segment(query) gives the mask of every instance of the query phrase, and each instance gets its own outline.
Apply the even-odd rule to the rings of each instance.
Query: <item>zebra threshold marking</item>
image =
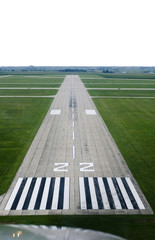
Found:
[[[70,189],[70,177],[57,177],[53,178],[37,177],[39,178],[33,177],[35,178],[19,178],[13,190],[5,208],[5,210],[69,210],[70,208]],[[145,209],[144,205],[132,182],[130,178],[124,178],[88,177],[79,177],[79,188],[80,206],[81,210],[90,210],[88,209],[101,210],[99,209],[105,210],[109,209],[122,210],[122,209],[129,210]]]
[[[35,178],[19,178],[15,186],[11,195],[5,208],[5,210],[51,210],[49,209],[57,210],[62,209],[66,210],[69,209],[69,179],[68,177],[46,178],[37,178],[33,177]]]
[[[80,199],[81,209],[134,209],[145,209],[145,208],[132,182],[130,178],[116,178],[86,177],[80,177],[79,180]]]

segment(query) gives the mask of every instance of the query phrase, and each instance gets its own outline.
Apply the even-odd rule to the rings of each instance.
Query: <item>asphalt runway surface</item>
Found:
[[[153,214],[149,205],[122,156],[105,124],[97,110],[93,102],[79,76],[74,75],[66,76],[60,88],[27,153],[7,193],[1,198],[0,211],[0,215],[24,215],[69,214]]]

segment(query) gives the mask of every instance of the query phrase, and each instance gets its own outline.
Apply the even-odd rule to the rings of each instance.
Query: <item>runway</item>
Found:
[[[123,158],[106,126],[87,91],[79,77],[75,75],[68,75],[62,84],[43,122],[26,155],[7,193],[6,193],[0,206],[0,215],[17,215],[62,214],[151,214],[153,213],[148,203]]]

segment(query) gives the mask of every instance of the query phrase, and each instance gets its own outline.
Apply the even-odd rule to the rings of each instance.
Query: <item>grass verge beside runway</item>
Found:
[[[33,84],[27,83],[22,83],[24,84],[20,83],[14,83],[16,84],[12,83],[4,84],[5,83],[0,83],[0,88],[10,88],[8,87],[15,88],[20,88],[18,87],[23,88],[49,88],[47,87],[54,88],[58,88],[62,85],[61,84],[53,83],[49,84],[51,83],[31,83]]]
[[[49,76],[34,76],[30,77],[32,76],[18,75],[14,75],[4,78],[0,78],[0,83],[30,83],[28,84],[35,83],[39,83],[37,84],[42,83],[40,84],[45,83],[57,83],[61,84],[63,82],[64,78],[60,77],[62,78],[53,78],[53,75]]]
[[[153,90],[88,90],[89,94],[92,96],[117,96],[122,97],[120,96],[133,97],[155,97],[155,91]]]
[[[107,79],[103,78],[99,79],[97,77],[93,79],[82,79],[82,82],[85,84],[135,84],[133,85],[138,84],[155,84],[155,79],[122,79],[108,78],[110,79],[106,78]]]
[[[155,79],[155,74],[153,74],[147,73],[149,74],[144,73],[138,74],[140,73],[133,73],[119,74],[115,73],[113,74],[107,73],[109,74],[103,73],[99,75],[105,78],[122,78],[126,79],[124,78],[129,79]]]
[[[90,84],[92,83],[88,84],[85,84],[85,87],[88,88],[155,88],[155,83],[153,84],[147,84],[149,83],[145,84],[147,83],[143,84],[143,83],[138,84],[136,83],[137,84],[130,83],[132,84],[126,83],[128,84],[124,83],[101,83],[95,84],[97,83],[92,84],[94,83]]]
[[[5,193],[10,185],[30,145],[38,129],[44,118],[44,117],[52,102],[52,99],[35,98],[11,98],[13,99],[5,98],[1,98],[0,109],[0,116],[1,114],[0,121],[0,194]]]
[[[144,194],[154,210],[155,212],[155,180],[154,176],[155,172],[155,133],[155,99],[94,99],[94,103],[95,103],[99,111],[112,135],[116,142],[132,173],[138,182]]]
[[[58,90],[54,89],[27,89],[29,90],[23,89],[10,89],[8,90],[0,89],[0,96],[40,96],[55,95],[57,94]]]

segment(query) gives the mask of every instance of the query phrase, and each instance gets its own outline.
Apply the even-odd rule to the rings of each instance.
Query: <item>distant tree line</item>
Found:
[[[81,69],[61,69],[63,70],[59,70],[59,72],[87,72],[87,70]]]

